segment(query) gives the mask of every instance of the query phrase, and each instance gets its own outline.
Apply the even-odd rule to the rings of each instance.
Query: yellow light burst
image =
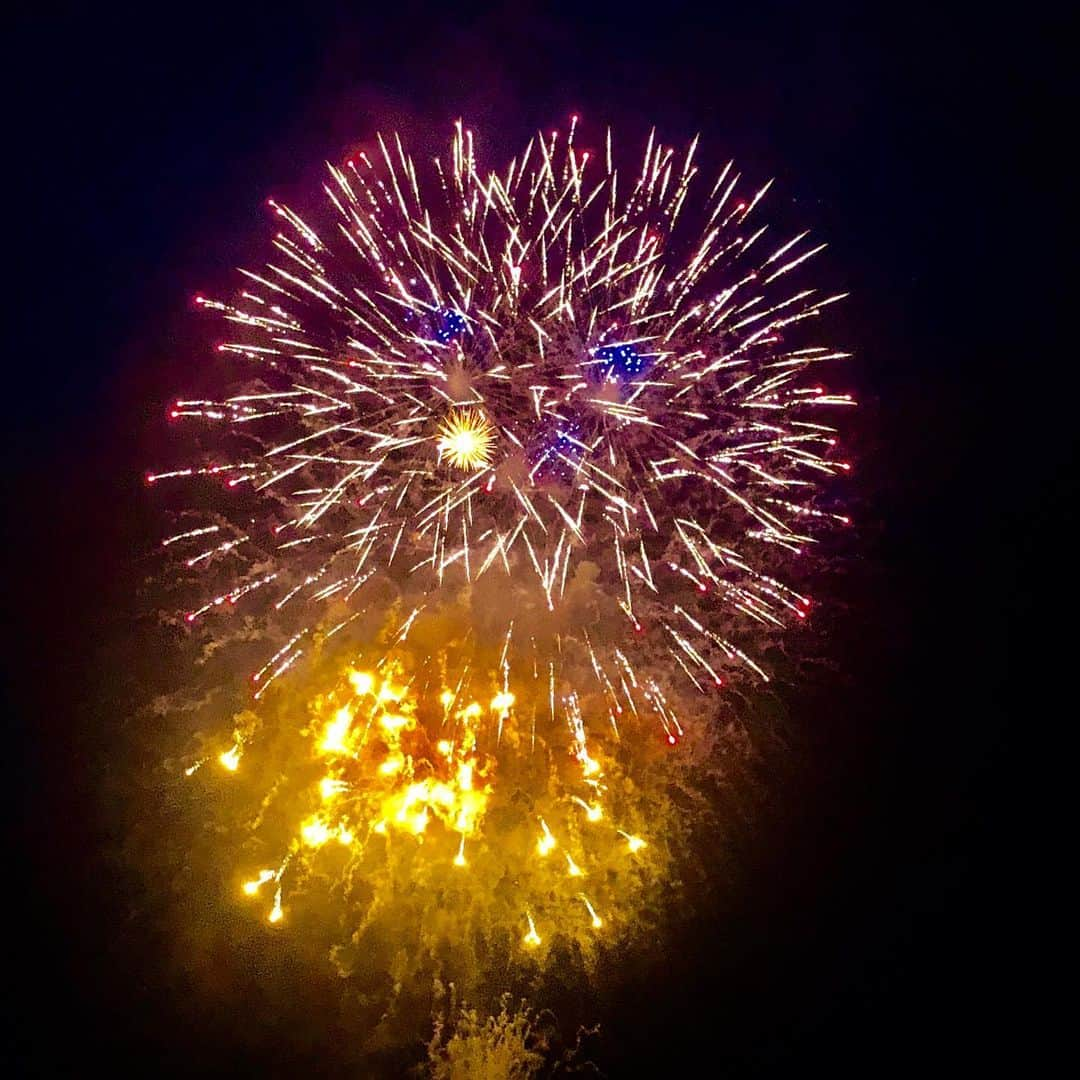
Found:
[[[506,690],[495,695],[491,703],[491,711],[505,714],[515,702],[515,696]]]
[[[453,410],[440,426],[437,446],[440,461],[448,461],[452,466],[467,471],[477,471],[490,465],[495,441],[495,430],[485,415],[479,410]]]
[[[243,891],[248,896],[255,896],[263,884],[275,877],[275,872],[269,869],[260,871],[257,879],[247,881],[243,885]]]
[[[369,673],[350,670],[348,676],[355,693],[359,696],[363,696],[371,693],[374,683],[373,676]]]
[[[238,769],[241,749],[239,744],[235,744],[231,749],[219,755],[218,759],[221,765],[229,771],[234,772]]]
[[[314,819],[305,823],[301,829],[302,838],[307,845],[313,847],[318,847],[325,843],[331,836],[331,832],[326,823],[318,819]]]
[[[314,720],[307,729],[313,753],[326,770],[311,780],[306,811],[296,821],[294,836],[277,870],[261,869],[240,882],[242,895],[252,899],[273,888],[273,904],[266,917],[271,924],[285,923],[283,896],[316,867],[342,866],[338,846],[349,849],[349,860],[378,857],[378,848],[410,842],[428,846],[435,864],[444,860],[465,878],[490,864],[493,848],[485,820],[495,794],[495,759],[487,750],[501,739],[504,720],[513,725],[514,694],[505,671],[501,689],[487,691],[488,709],[466,692],[444,688],[432,692],[432,700],[442,702],[441,720],[426,714],[414,686],[414,678],[398,660],[372,672],[345,668],[337,688],[313,700]],[[587,752],[579,712],[572,710],[576,747],[570,761],[590,799],[575,795],[552,800],[532,819],[530,853],[535,862],[530,876],[544,897],[542,910],[526,905],[527,931],[520,940],[526,950],[542,945],[534,917],[598,931],[607,924],[592,902],[610,911],[616,898],[605,879],[591,872],[595,856],[614,841],[633,855],[646,845],[641,837],[607,824],[606,786],[589,774],[603,775],[611,763],[595,761]],[[228,759],[238,761],[245,740],[239,730]],[[587,837],[577,837],[574,819],[590,823]],[[584,880],[593,881],[592,897],[576,891]],[[385,841],[367,849],[376,835]],[[574,842],[576,859],[567,849]]]
[[[319,787],[321,796],[324,801],[328,801],[349,788],[345,781],[331,777],[325,777],[320,782]]]
[[[353,717],[348,708],[343,707],[336,712],[334,718],[326,727],[321,748],[324,753],[335,752],[344,752],[345,748],[344,741]]]

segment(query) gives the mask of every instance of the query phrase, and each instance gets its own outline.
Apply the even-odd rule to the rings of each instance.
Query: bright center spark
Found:
[[[453,467],[468,471],[476,471],[488,466],[491,461],[495,439],[495,430],[482,412],[471,410],[453,411],[439,428],[439,438],[437,444],[440,461],[448,461]]]

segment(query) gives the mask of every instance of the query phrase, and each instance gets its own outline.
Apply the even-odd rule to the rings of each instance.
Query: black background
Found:
[[[426,5],[403,3],[341,7],[200,5],[45,9],[15,17],[4,134],[15,192],[1,212],[10,336],[1,354],[9,594],[5,787],[13,799],[3,889],[16,908],[6,923],[13,1073],[52,1076],[102,1064],[118,1075],[288,1068],[269,1029],[261,1052],[239,1055],[222,1020],[211,1033],[176,1028],[168,991],[154,986],[155,957],[124,946],[125,901],[98,858],[111,836],[96,796],[123,723],[100,704],[119,699],[136,582],[130,555],[156,534],[141,481],[150,433],[192,365],[189,300],[197,290],[222,291],[265,227],[264,197],[306,191],[320,166],[378,127],[442,133],[459,114],[484,133],[494,162],[575,112],[597,136],[606,123],[639,140],[652,122],[672,142],[700,132],[713,162],[732,155],[752,178],[778,177],[775,199],[830,242],[826,272],[853,293],[840,324],[857,355],[850,381],[864,401],[854,486],[864,538],[865,588],[837,638],[848,678],[841,692],[803,702],[809,770],[754,861],[755,911],[671,957],[670,977],[628,1003],[623,1043],[604,1060],[614,1075],[686,1070],[701,1055],[728,1073],[804,1067],[864,1073],[971,1068],[1030,1059],[1027,1025],[1038,896],[1024,749],[1055,744],[1054,716],[1035,705],[1031,688],[1047,677],[1034,599],[1056,586],[1045,541],[1061,528],[1071,427],[1055,417],[1069,361],[1047,347],[1045,329],[1063,287],[1048,269],[1062,211],[1038,172],[1058,141],[1042,127],[1065,77],[1050,49],[1054,20],[1029,13],[798,4]],[[256,1022],[238,1001],[236,1023]]]

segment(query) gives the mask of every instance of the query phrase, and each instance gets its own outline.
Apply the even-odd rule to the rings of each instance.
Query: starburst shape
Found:
[[[440,462],[447,461],[451,466],[466,471],[477,471],[488,466],[491,462],[495,440],[495,430],[485,415],[480,410],[455,410],[444,420],[439,429],[439,438],[437,444]]]

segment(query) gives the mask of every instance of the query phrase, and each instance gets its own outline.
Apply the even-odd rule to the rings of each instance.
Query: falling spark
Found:
[[[270,923],[275,924],[282,920],[283,916],[282,901],[282,888],[279,886],[276,892],[272,909],[268,917]]]
[[[532,948],[540,945],[542,941],[536,930],[535,924],[531,913],[527,911],[526,913],[529,929],[523,939],[524,943]]]
[[[599,929],[603,926],[603,921],[597,913],[588,898],[583,894],[581,894],[581,899],[589,913],[591,917],[591,924],[594,929]]]
[[[557,842],[552,834],[543,818],[539,818],[542,831],[542,835],[537,844],[537,849],[540,856],[545,857],[557,846]]]

